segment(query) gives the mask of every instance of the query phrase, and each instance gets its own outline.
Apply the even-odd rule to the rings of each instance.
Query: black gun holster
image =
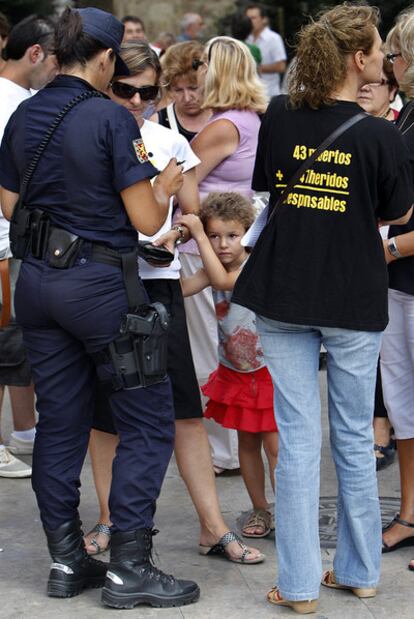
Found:
[[[110,381],[105,381],[105,387],[113,391],[145,387],[165,381],[167,377],[167,355],[168,333],[170,325],[170,317],[164,305],[158,302],[152,303],[148,302],[141,283],[138,277],[138,255],[136,250],[125,254],[120,254],[105,247],[99,246],[92,249],[92,260],[109,264],[121,263],[125,287],[127,292],[129,311],[121,320],[120,335],[103,351],[94,356],[98,363],[106,363],[111,362],[115,370],[115,377]]]

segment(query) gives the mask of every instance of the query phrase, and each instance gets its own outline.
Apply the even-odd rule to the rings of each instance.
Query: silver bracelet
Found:
[[[183,226],[176,224],[172,226],[171,230],[173,230],[179,233],[179,237],[177,239],[175,243],[175,246],[177,246],[182,243],[185,237],[184,230]]]
[[[399,259],[403,257],[401,253],[399,251],[397,246],[395,237],[393,237],[388,240],[387,248],[390,254],[394,257],[398,259]]]

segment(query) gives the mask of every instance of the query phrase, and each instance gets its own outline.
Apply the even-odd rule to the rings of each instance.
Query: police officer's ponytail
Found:
[[[76,64],[84,65],[102,50],[107,47],[83,31],[83,25],[82,18],[79,12],[66,8],[59,20],[56,26],[55,35],[55,52],[58,62],[61,67],[70,67]]]

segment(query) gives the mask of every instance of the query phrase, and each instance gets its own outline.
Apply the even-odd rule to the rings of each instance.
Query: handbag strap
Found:
[[[18,204],[23,204],[23,198],[27,191],[28,186],[33,176],[41,157],[52,138],[56,130],[59,126],[68,112],[81,102],[94,97],[102,98],[106,97],[103,94],[94,90],[92,91],[85,91],[71,100],[59,113],[47,130],[36,151],[32,159],[26,168],[24,173],[20,188],[20,198]]]
[[[281,206],[289,194],[293,189],[301,177],[324,151],[338,138],[345,132],[363,119],[369,116],[366,112],[361,112],[350,118],[334,130],[319,146],[312,154],[297,170],[279,197],[272,209],[267,221],[267,225],[272,219],[278,206]]]

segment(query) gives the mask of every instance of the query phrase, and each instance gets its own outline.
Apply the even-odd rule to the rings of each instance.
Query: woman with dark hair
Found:
[[[170,311],[172,336],[168,342],[168,371],[172,385],[176,423],[175,455],[180,473],[187,486],[200,520],[200,553],[206,554],[205,549],[221,546],[223,551],[222,556],[233,562],[250,564],[263,562],[264,557],[259,551],[245,546],[235,533],[231,532],[222,517],[218,500],[207,433],[204,427],[200,396],[188,338],[180,279],[180,264],[174,242],[188,239],[188,229],[184,226],[172,226],[172,199],[168,215],[161,229],[147,239],[158,244],[168,242],[175,258],[169,266],[158,268],[141,262],[140,271],[147,291],[152,301],[164,302]],[[115,77],[111,85],[110,95],[113,100],[122,105],[133,115],[139,127],[151,160],[162,169],[172,155],[184,161],[184,182],[177,194],[183,213],[198,213],[198,191],[195,173],[199,160],[184,137],[147,119],[152,113],[153,105],[157,102],[146,99],[146,93],[157,91],[161,71],[157,55],[146,43],[131,43],[121,46],[121,56],[128,68],[130,75]],[[95,553],[101,550],[99,542],[108,543],[108,528],[106,538],[101,523],[108,524],[107,498],[111,473],[111,464],[118,441],[117,432],[103,402],[102,407],[95,416],[92,438],[92,459],[101,512],[97,530],[86,538],[88,552]]]
[[[174,420],[170,385],[162,365],[145,365],[142,360],[157,354],[153,336],[144,341],[151,348],[143,352],[142,322],[162,332],[166,328],[165,309],[150,306],[137,273],[137,230],[149,236],[158,230],[167,215],[170,197],[182,185],[182,168],[172,159],[161,175],[148,159],[138,127],[131,114],[102,95],[114,74],[128,75],[128,70],[118,54],[124,28],[111,14],[92,8],[65,11],[57,24],[54,49],[62,72],[51,84],[17,109],[6,128],[0,152],[1,205],[5,216],[12,219],[11,239],[23,262],[16,290],[16,316],[21,325],[33,373],[39,415],[33,460],[33,483],[52,561],[47,594],[54,597],[72,597],[86,587],[104,587],[102,598],[106,605],[128,609],[142,602],[157,606],[174,606],[198,600],[199,589],[195,582],[174,580],[154,567],[151,554],[155,505],[172,451],[174,436]],[[109,501],[113,527],[111,569],[86,555],[78,512],[80,473],[87,450],[95,394],[95,375],[106,386],[119,438]],[[158,174],[153,189],[149,180]]]
[[[316,611],[322,572],[318,529],[321,429],[318,369],[321,343],[327,351],[328,403],[331,448],[338,480],[337,543],[333,569],[324,573],[322,585],[349,590],[359,598],[375,596],[380,572],[381,550],[381,524],[374,456],[372,422],[377,361],[382,333],[387,323],[387,274],[378,221],[407,222],[410,216],[413,199],[411,172],[407,150],[397,129],[390,123],[362,113],[355,100],[362,85],[380,81],[383,59],[382,42],[377,29],[379,11],[372,7],[344,3],[322,14],[300,31],[295,64],[291,70],[288,96],[274,97],[261,125],[253,182],[254,190],[270,190],[270,204],[274,215],[262,232],[236,285],[233,301],[255,311],[266,362],[274,383],[280,446],[276,475],[276,539],[279,564],[278,583],[267,595],[271,603],[290,607],[301,614]]]

